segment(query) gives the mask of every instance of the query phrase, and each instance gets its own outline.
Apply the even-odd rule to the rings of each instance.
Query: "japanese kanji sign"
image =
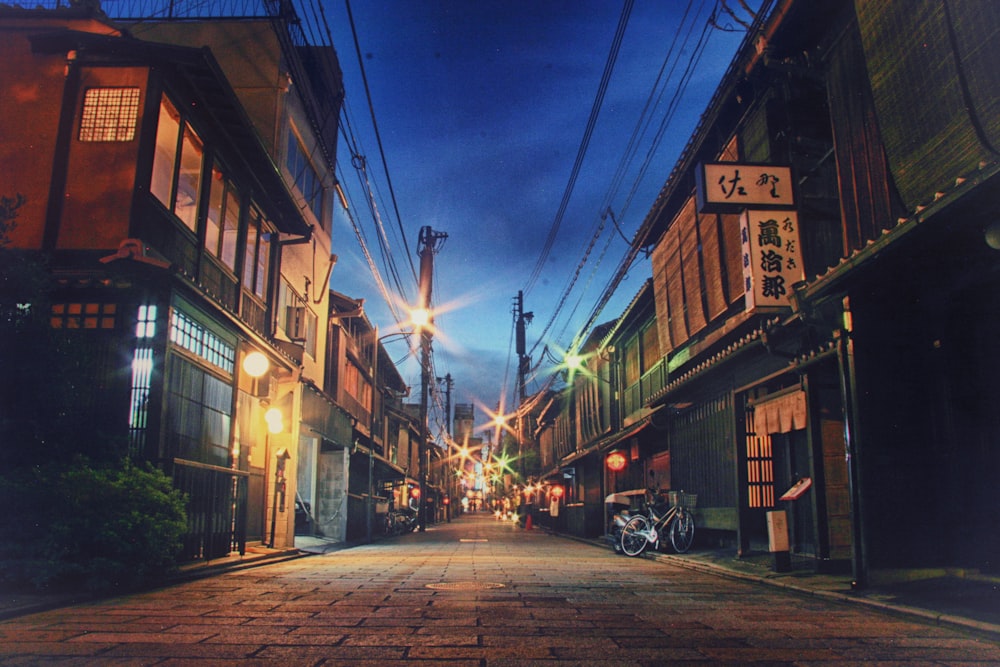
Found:
[[[768,211],[746,210],[741,217],[742,262],[747,311],[769,307],[790,307],[788,297],[794,284],[805,279],[801,254],[798,217],[795,211]]]
[[[764,208],[771,209],[791,207],[795,205],[791,167],[785,166],[721,162],[717,163],[700,163],[695,171],[699,212],[716,213],[736,213],[745,208]]]

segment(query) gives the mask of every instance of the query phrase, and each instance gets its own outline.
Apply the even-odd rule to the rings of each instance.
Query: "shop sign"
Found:
[[[737,213],[746,208],[793,208],[795,204],[792,175],[790,166],[725,162],[700,163],[695,170],[698,211],[704,213]]]
[[[745,210],[741,218],[742,264],[743,268],[746,305],[747,311],[779,307],[790,307],[789,297],[793,285],[805,279],[802,261],[798,217],[795,211],[771,211]]]

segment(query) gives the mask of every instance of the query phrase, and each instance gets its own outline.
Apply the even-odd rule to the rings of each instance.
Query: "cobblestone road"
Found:
[[[406,661],[453,665],[659,665],[695,662],[706,664],[1000,664],[1000,645],[984,637],[884,614],[875,610],[799,596],[749,582],[733,580],[646,559],[628,559],[604,549],[536,531],[524,531],[485,517],[468,517],[394,540],[206,578],[150,592],[25,616],[0,623],[0,664],[184,665],[188,664],[385,665]]]

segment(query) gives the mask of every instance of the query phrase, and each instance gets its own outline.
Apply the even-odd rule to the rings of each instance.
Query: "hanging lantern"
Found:
[[[563,486],[559,485],[555,485],[551,487],[550,491],[550,495],[558,499],[563,497],[565,490]]]
[[[614,472],[620,472],[627,466],[627,458],[621,451],[615,451],[608,454],[606,458],[606,465],[608,469]]]

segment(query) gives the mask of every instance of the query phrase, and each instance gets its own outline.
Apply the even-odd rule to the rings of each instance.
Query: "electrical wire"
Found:
[[[539,257],[523,291],[527,295],[538,279],[552,249],[581,168],[590,142],[618,54],[634,1],[627,0],[624,5],[622,11],[605,67],[583,136],[577,154],[562,200]]]
[[[385,155],[371,97],[370,89],[366,75],[357,32],[349,0],[344,0],[359,66],[362,78],[371,119],[386,179],[390,193],[404,245],[405,253],[410,266],[414,281],[417,281],[417,273],[402,225],[402,221],[388,169],[387,161]]]
[[[679,29],[675,31],[674,36],[646,102],[619,163],[605,199],[604,211],[611,212],[610,203],[625,177],[627,167],[635,157],[641,137],[645,135],[652,119],[652,111],[659,107],[682,54],[685,52],[688,40],[705,4],[704,0],[692,19],[686,33],[683,28],[691,13],[693,0],[690,0],[681,19]],[[532,348],[532,354],[560,314],[586,263],[599,235],[604,230],[603,222],[599,224],[558,303],[536,344]],[[577,300],[577,304],[566,318],[563,331],[567,328],[587,291],[583,290]],[[607,245],[593,268],[588,286],[592,281],[609,246]],[[677,101],[686,89],[686,85],[679,84],[675,89],[673,99]],[[635,181],[634,192],[646,171],[642,171]],[[617,219],[613,219],[614,223],[620,234],[625,238]],[[683,43],[679,40],[682,34],[686,34]],[[668,113],[668,117],[672,117],[672,113]],[[627,201],[623,213],[628,205]]]

